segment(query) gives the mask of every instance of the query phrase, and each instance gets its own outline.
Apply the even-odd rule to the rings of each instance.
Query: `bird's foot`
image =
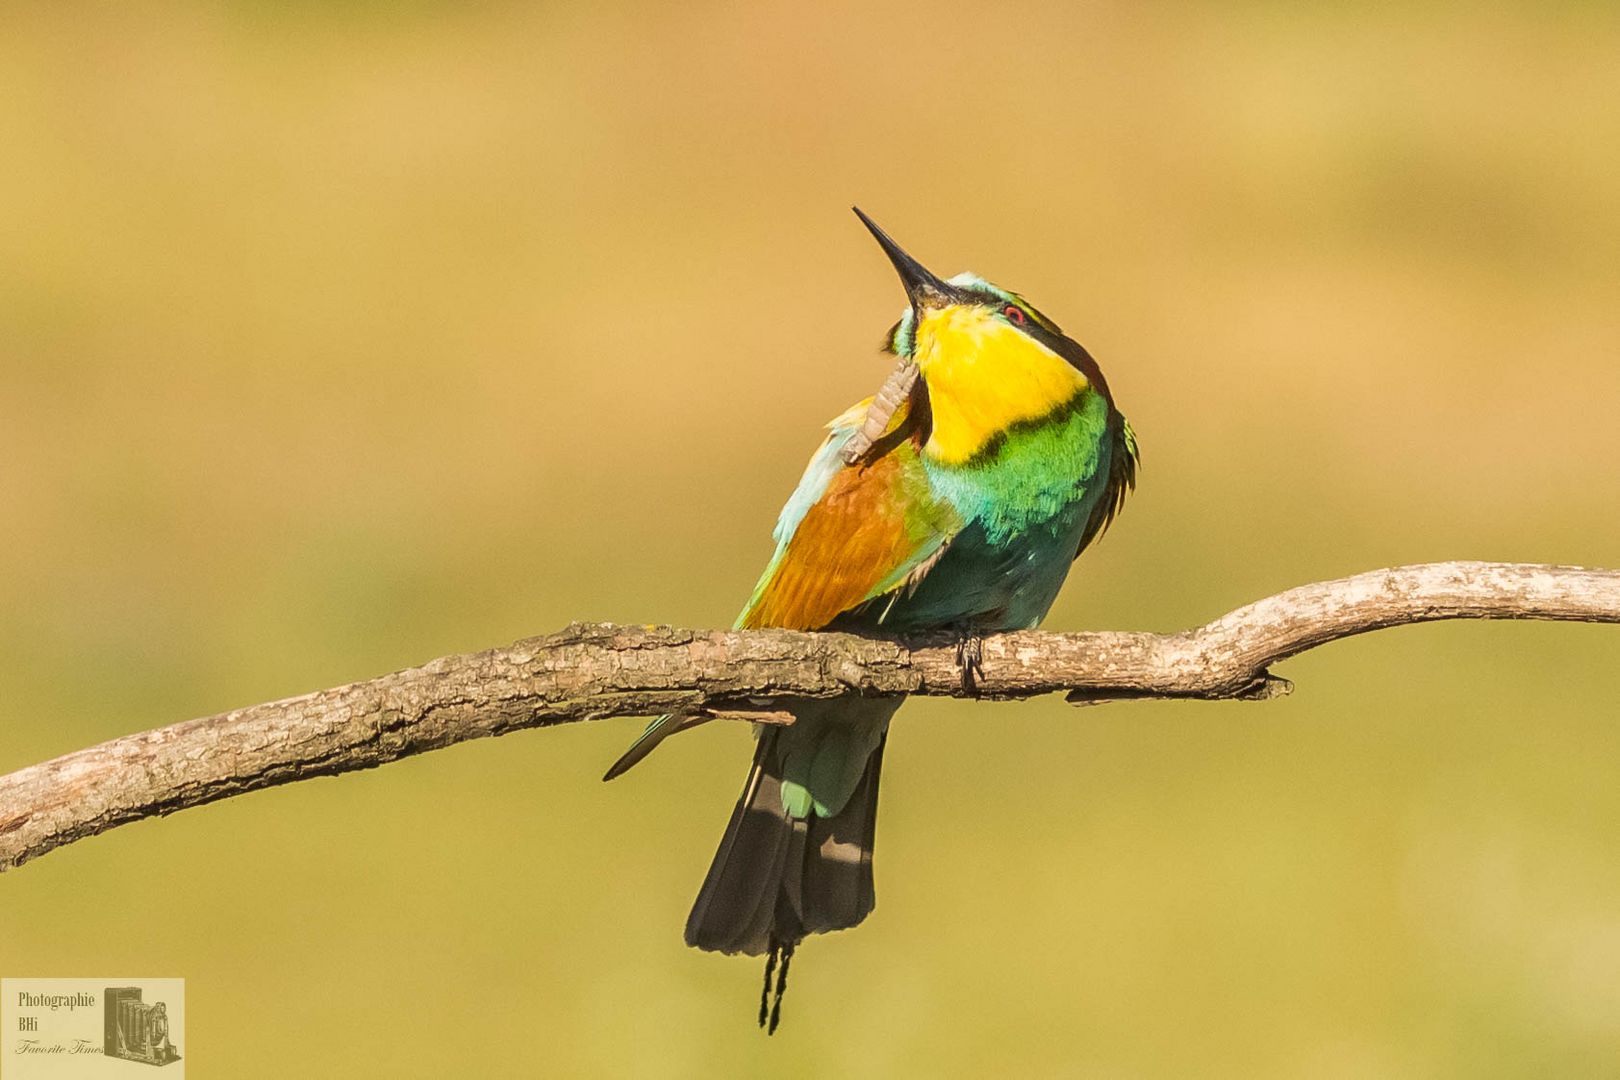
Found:
[[[977,695],[978,681],[983,676],[982,653],[983,638],[972,630],[961,630],[956,649],[956,662],[961,674],[962,688],[967,695]]]

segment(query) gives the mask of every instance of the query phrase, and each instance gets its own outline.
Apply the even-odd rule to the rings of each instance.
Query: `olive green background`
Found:
[[[1048,627],[1180,629],[1288,585],[1401,562],[1474,557],[1620,566],[1620,16],[1613,4],[1492,6],[1032,4],[419,4],[6,4],[0,75],[0,772],[125,733],[539,634],[574,619],[728,625],[769,553],[769,528],[827,418],[876,387],[888,366],[874,346],[904,304],[890,268],[846,207],[856,201],[940,273],[969,268],[1024,292],[1099,356],[1145,450],[1139,495],[1070,580]],[[753,1030],[759,967],[684,949],[681,924],[746,770],[747,730],[710,724],[610,786],[596,778],[642,723],[632,719],[514,735],[132,825],[52,854],[0,879],[0,971],[9,976],[175,975],[188,980],[188,1063],[210,1076],[1593,1076],[1620,1062],[1620,632],[1605,627],[1453,623],[1339,642],[1283,666],[1298,693],[1271,704],[912,703],[897,720],[886,765],[875,916],[800,951],[779,1036]]]

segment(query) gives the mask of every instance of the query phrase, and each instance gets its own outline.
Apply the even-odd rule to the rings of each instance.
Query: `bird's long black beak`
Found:
[[[940,279],[906,252],[858,207],[851,208],[872,234],[888,256],[899,275],[905,288],[912,308],[920,314],[924,309],[941,307],[953,302],[957,290]]]

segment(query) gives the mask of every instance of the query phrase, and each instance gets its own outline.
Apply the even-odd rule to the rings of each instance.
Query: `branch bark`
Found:
[[[692,710],[757,722],[788,722],[784,707],[792,699],[901,694],[966,696],[954,636],[926,635],[903,639],[771,630],[725,632],[576,623],[557,633],[483,652],[449,657],[369,680],[133,734],[0,777],[0,870],[125,823],[288,782],[371,767],[459,742],[529,728],[608,717]],[[1006,700],[1065,690],[1077,705],[1130,698],[1261,699],[1287,693],[1291,685],[1270,673],[1270,665],[1326,642],[1391,626],[1461,617],[1620,623],[1620,570],[1452,561],[1382,570],[1291,589],[1184,632],[1007,633],[984,638],[975,696]]]

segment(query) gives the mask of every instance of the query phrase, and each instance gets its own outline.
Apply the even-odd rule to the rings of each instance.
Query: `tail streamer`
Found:
[[[763,984],[758,1015],[758,1025],[762,1028],[766,1027],[769,1013],[768,1008],[772,985],[772,980],[778,957],[779,948],[773,943],[769,952],[765,967]]]
[[[782,1001],[787,985],[787,978],[790,961],[795,947],[793,941],[780,946],[780,966],[777,976],[774,1001],[770,1013],[767,1034],[773,1036],[780,1022]]]

